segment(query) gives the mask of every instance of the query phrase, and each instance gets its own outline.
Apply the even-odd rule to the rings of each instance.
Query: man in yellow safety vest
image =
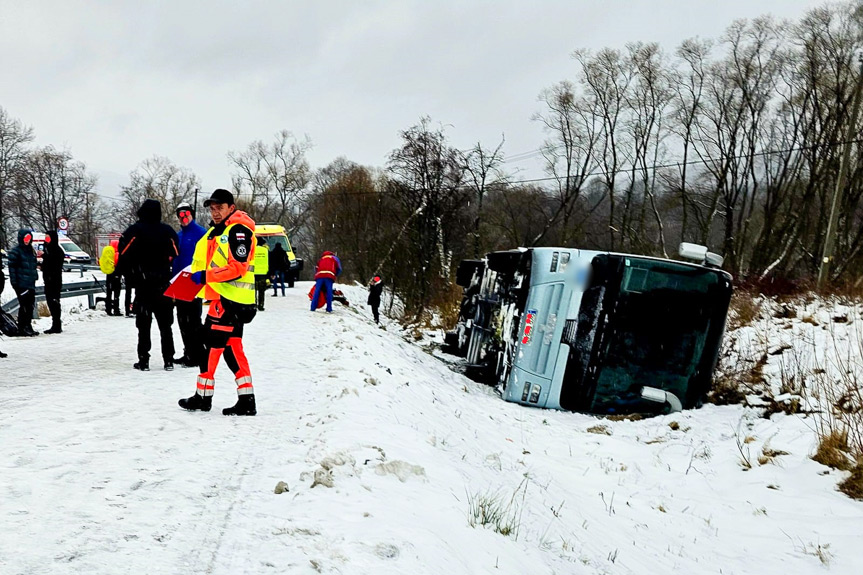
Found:
[[[179,400],[180,407],[189,410],[211,411],[214,388],[214,377],[220,358],[224,355],[226,363],[233,372],[237,386],[238,400],[235,406],[223,409],[223,415],[256,415],[256,407],[254,391],[248,361],[242,349],[243,324],[249,323],[256,315],[254,265],[255,239],[254,235],[255,223],[246,213],[237,209],[233,196],[228,190],[216,189],[203,205],[210,210],[212,225],[196,246],[191,267],[192,279],[203,287],[198,296],[209,302],[209,309],[203,328],[206,351],[197,380],[197,392],[190,397]]]

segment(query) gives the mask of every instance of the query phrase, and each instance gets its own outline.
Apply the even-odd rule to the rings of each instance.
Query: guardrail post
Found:
[[[93,310],[96,307],[94,294],[90,293],[87,297],[88,297],[88,303],[89,309]]]
[[[79,270],[80,268],[80,277],[83,278],[84,276],[84,266],[85,265],[81,264]]]

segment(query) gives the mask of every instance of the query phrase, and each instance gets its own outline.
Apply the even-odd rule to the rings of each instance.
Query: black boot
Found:
[[[182,408],[191,411],[199,410],[207,412],[211,410],[212,402],[212,396],[205,397],[195,393],[194,395],[188,398],[183,398],[178,401],[178,405]]]
[[[164,370],[167,371],[173,371],[174,367],[174,366],[173,362],[169,360],[164,362]]]
[[[48,334],[57,334],[62,333],[62,329],[60,325],[59,324],[55,324],[49,329],[44,331],[43,333]]]
[[[1,350],[0,353],[0,358],[6,358],[7,356],[7,354],[2,352]]]
[[[133,368],[137,370],[144,371],[149,371],[149,360],[144,358],[140,358],[138,363],[133,364]]]
[[[234,407],[222,409],[223,415],[233,415],[252,416],[256,415],[256,407],[254,394],[238,395],[238,400]]]

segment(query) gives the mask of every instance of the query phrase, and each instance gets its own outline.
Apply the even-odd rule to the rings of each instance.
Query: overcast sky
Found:
[[[36,144],[67,148],[101,178],[100,193],[112,196],[140,161],[158,154],[197,173],[205,190],[231,186],[227,152],[242,150],[255,139],[270,140],[281,128],[313,140],[309,161],[317,169],[340,156],[365,165],[384,166],[388,152],[399,145],[399,133],[427,115],[446,128],[452,144],[465,149],[479,141],[492,148],[506,135],[505,154],[513,156],[538,149],[544,134],[531,115],[540,110],[538,92],[560,80],[576,78],[572,52],[578,48],[623,47],[628,41],[659,41],[669,53],[684,37],[717,37],[733,19],[769,13],[793,19],[824,2],[808,0],[431,0],[250,1],[0,0],[0,104],[10,115],[35,128]],[[543,175],[537,157],[508,163],[509,170],[530,178]]]

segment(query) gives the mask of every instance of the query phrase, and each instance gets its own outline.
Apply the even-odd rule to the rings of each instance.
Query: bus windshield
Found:
[[[632,258],[625,258],[616,304],[609,313],[597,359],[598,369],[592,411],[601,412],[626,411],[626,405],[641,403],[641,387],[646,386],[658,388],[674,394],[685,404],[691,380],[697,375],[717,300],[714,296],[723,278],[711,270],[666,261]]]

